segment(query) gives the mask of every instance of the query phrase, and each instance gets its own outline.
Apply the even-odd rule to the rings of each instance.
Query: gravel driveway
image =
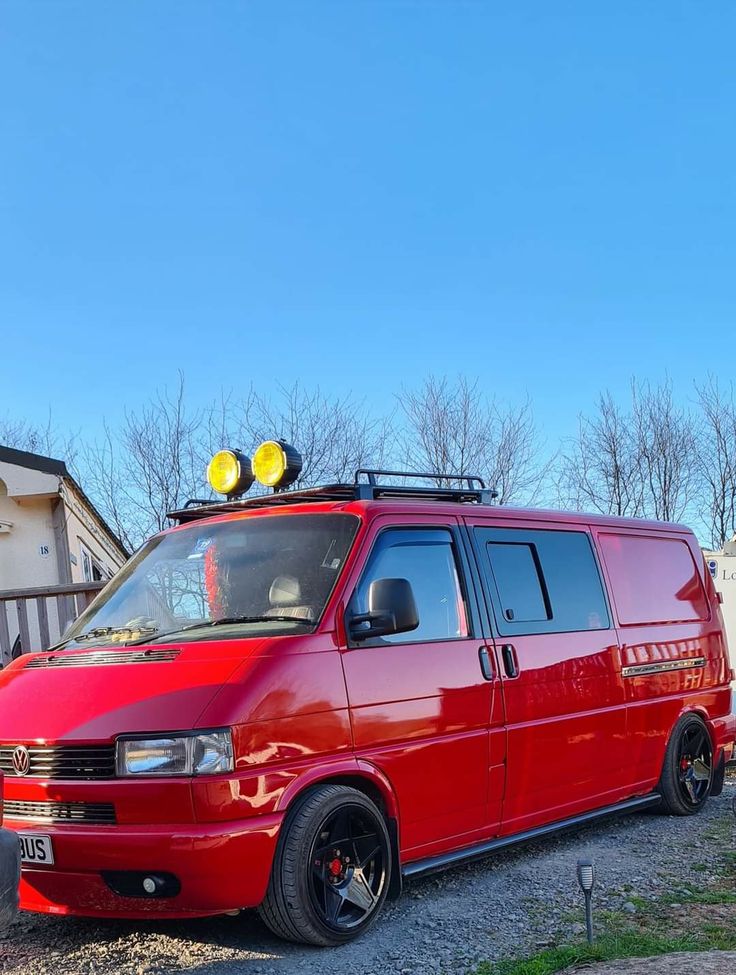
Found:
[[[595,898],[596,908],[636,910],[629,897],[654,895],[689,884],[695,889],[708,882],[719,854],[702,834],[718,820],[734,823],[730,807],[736,788],[731,780],[722,797],[710,801],[705,812],[695,819],[641,814],[587,828],[577,834],[544,841],[468,866],[406,884],[402,900],[390,906],[367,937],[341,949],[313,949],[280,943],[263,928],[255,914],[180,922],[104,922],[24,914],[0,941],[0,972],[22,975],[166,975],[183,972],[198,975],[276,975],[285,972],[313,975],[388,973],[466,972],[479,959],[492,959],[538,948],[551,942],[558,935],[581,934],[581,901],[576,882],[576,858],[591,854],[599,874]]]

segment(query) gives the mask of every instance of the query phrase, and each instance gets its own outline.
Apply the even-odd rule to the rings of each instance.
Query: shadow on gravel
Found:
[[[267,965],[268,961],[282,959],[287,945],[272,935],[259,919],[254,911],[245,911],[237,917],[208,917],[183,920],[161,921],[100,919],[21,914],[0,940],[0,973],[10,972],[24,964],[38,952],[46,952],[52,944],[56,951],[64,953],[92,948],[111,948],[131,940],[144,940],[153,935],[174,942],[191,942],[239,951],[257,950],[259,958],[242,958],[242,964]],[[214,963],[216,972],[218,963]]]
[[[23,914],[0,941],[0,975],[137,975],[149,971],[158,975],[266,975],[296,972],[324,975],[350,970],[357,973],[401,971],[403,966],[432,975],[436,970],[467,971],[478,957],[514,954],[548,941],[560,928],[569,926],[569,912],[579,910],[575,863],[581,852],[591,852],[600,868],[599,906],[618,910],[629,891],[643,895],[668,889],[672,881],[696,883],[702,876],[683,869],[681,858],[664,857],[667,874],[661,879],[652,872],[675,838],[686,841],[707,862],[708,834],[695,838],[690,824],[646,814],[595,823],[575,833],[550,837],[407,883],[400,902],[389,904],[368,939],[342,948],[325,950],[286,943],[271,935],[253,910],[235,916],[180,920],[121,921]],[[732,821],[728,798],[715,800],[705,822]]]
[[[301,952],[318,956],[324,949],[286,943],[271,934],[254,911],[248,910],[235,917],[221,916],[180,920],[137,920],[93,919],[23,914],[22,934],[18,920],[0,941],[0,973],[12,972],[18,965],[14,958],[5,958],[4,944],[20,948],[18,961],[27,961],[35,951],[44,952],[52,945],[62,952],[75,951],[86,947],[111,948],[125,941],[157,936],[174,943],[178,941],[223,948],[235,952],[256,953],[257,957],[239,956],[238,963],[249,969],[255,967],[268,969],[269,964]],[[492,856],[407,882],[404,887],[404,895],[398,903],[387,904],[380,926],[389,929],[395,924],[406,925],[408,907],[412,921],[421,917],[421,906],[412,902],[430,898],[442,889],[461,887],[474,879],[480,880],[508,870],[534,856],[578,849],[590,840],[623,830],[642,815],[604,821],[575,832],[549,837],[527,844],[498,852]],[[232,961],[218,960],[187,970],[188,975],[216,975],[220,972],[232,972]]]

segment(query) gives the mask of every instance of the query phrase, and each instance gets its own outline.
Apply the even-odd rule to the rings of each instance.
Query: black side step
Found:
[[[446,869],[460,863],[482,858],[492,853],[509,847],[539,839],[569,830],[583,827],[604,818],[641,810],[659,804],[661,800],[660,794],[653,793],[648,795],[631,799],[513,835],[496,838],[482,843],[443,854],[407,863],[402,868],[402,876],[411,877]]]

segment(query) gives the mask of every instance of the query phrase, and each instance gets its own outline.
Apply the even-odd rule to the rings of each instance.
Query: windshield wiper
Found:
[[[156,632],[155,627],[108,626],[106,627],[97,627],[72,637],[70,637],[49,648],[45,652],[52,652],[60,649],[72,642],[82,642],[94,639],[101,639],[113,634],[130,633],[141,633],[145,632],[151,634]],[[148,639],[148,636],[143,639]]]
[[[222,625],[231,625],[243,623],[274,622],[287,622],[310,626],[315,625],[312,621],[295,617],[283,615],[257,615],[253,616],[231,616],[189,624],[183,627],[174,630],[162,632],[156,631],[144,637],[131,641],[126,641],[127,646],[141,645],[152,639],[160,640],[198,629],[205,629]]]
[[[174,630],[162,632],[155,627],[129,626],[117,626],[97,627],[63,641],[49,648],[46,652],[52,652],[61,649],[70,643],[104,638],[116,634],[129,633],[146,634],[131,640],[125,640],[125,646],[134,646],[144,644],[153,638],[158,640],[173,636],[196,629],[243,623],[272,622],[288,622],[311,626],[313,621],[285,615],[258,615],[254,616],[231,616],[189,624]]]
[[[215,619],[185,627],[185,629],[192,629],[200,627],[211,627],[221,625],[244,623],[283,621],[300,623],[308,625],[312,625],[312,621],[303,618],[284,615],[267,615],[248,616],[234,616]]]

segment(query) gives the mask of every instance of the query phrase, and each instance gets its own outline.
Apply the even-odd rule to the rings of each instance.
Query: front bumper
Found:
[[[45,913],[126,918],[207,916],[258,905],[265,896],[282,815],[274,814],[239,822],[169,826],[60,827],[18,822],[12,824],[14,831],[51,835],[56,863],[47,867],[23,867],[20,888],[21,909]],[[174,897],[132,897],[115,894],[102,876],[105,871],[129,871],[173,874],[181,884],[180,892]]]
[[[18,907],[18,889],[20,874],[20,852],[17,838],[12,832],[0,828],[0,933],[4,930],[14,917]]]

